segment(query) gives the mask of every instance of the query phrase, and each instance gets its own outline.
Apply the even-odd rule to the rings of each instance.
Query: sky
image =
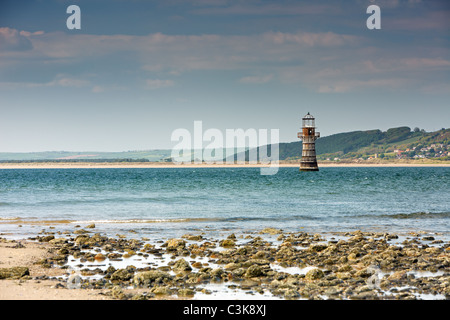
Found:
[[[0,4],[0,152],[75,151],[122,151],[172,148],[177,142],[171,141],[173,131],[183,127],[193,132],[194,121],[202,121],[203,129],[279,129],[280,142],[296,141],[302,118],[308,111],[315,116],[317,129],[324,136],[343,132],[408,126],[432,131],[450,127],[450,1],[446,0],[276,0],[69,0],[2,0]],[[78,5],[81,10],[81,29],[68,30],[66,21],[72,14],[66,12],[69,5]],[[366,9],[371,5],[380,6],[381,29],[369,29],[365,23],[371,15]]]

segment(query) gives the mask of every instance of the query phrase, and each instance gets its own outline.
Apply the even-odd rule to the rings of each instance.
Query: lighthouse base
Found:
[[[319,169],[316,161],[312,162],[300,162],[300,171],[319,171]]]
[[[299,170],[302,171],[319,171],[319,168],[317,167],[303,168],[301,166]]]

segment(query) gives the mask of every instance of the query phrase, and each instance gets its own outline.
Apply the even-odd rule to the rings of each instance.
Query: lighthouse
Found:
[[[300,161],[300,171],[318,171],[319,169],[317,163],[315,148],[315,140],[320,137],[320,133],[315,131],[315,118],[308,112],[302,119],[302,131],[298,133],[298,138],[302,139],[302,157]]]

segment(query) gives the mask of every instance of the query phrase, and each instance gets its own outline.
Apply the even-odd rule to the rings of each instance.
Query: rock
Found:
[[[186,245],[186,241],[181,239],[169,239],[166,243],[166,249],[169,251],[175,251],[180,248],[184,249]]]
[[[306,274],[305,277],[305,278],[311,280],[316,280],[324,277],[324,275],[323,271],[317,268],[309,270]]]
[[[406,276],[406,271],[397,271],[388,276],[388,280],[401,280],[406,279],[407,275]]]
[[[145,271],[137,273],[134,277],[133,281],[135,285],[144,285],[149,284],[153,282],[155,282],[160,279],[161,280],[172,279],[172,276],[168,273],[163,271],[155,270],[151,270],[149,271]]]
[[[95,224],[93,223],[91,224],[85,227],[88,228],[95,228]]]
[[[222,275],[226,272],[223,269],[219,268],[215,269],[212,269],[210,273],[211,277],[216,278],[217,278],[221,279]]]
[[[74,241],[75,245],[83,247],[84,246],[85,246],[89,239],[89,236],[85,235],[80,235],[76,237]]]
[[[343,289],[334,287],[331,287],[329,288],[323,293],[327,296],[335,296],[341,294],[343,291]]]
[[[245,277],[252,278],[250,277],[255,277],[264,276],[264,269],[259,265],[251,265],[247,270],[245,274]]]
[[[232,262],[227,264],[224,266],[224,269],[229,270],[234,270],[239,268],[243,265],[240,263],[236,263]]]
[[[178,290],[178,296],[193,296],[195,295],[195,291],[191,289],[187,288],[182,289]]]
[[[338,272],[337,274],[336,272],[336,277],[339,279],[343,280],[347,280],[352,278],[352,274],[349,272]]]
[[[111,291],[111,296],[116,299],[122,300],[126,298],[126,296],[120,286],[114,286]]]
[[[314,243],[316,244],[311,244],[309,248],[310,251],[315,252],[319,252],[325,250],[327,248],[327,244],[319,243]]]
[[[355,275],[356,277],[367,278],[373,275],[374,274],[374,270],[371,270],[370,268],[367,268],[357,271]]]
[[[338,269],[338,272],[348,272],[353,270],[352,266],[351,266],[347,264],[342,266]]]
[[[150,292],[157,295],[166,295],[170,294],[170,288],[166,286],[156,286],[151,289]]]
[[[84,234],[89,233],[89,231],[82,229],[78,229],[80,230],[76,230],[72,233],[77,234]]]
[[[39,242],[48,242],[56,238],[52,235],[48,235],[50,236],[40,237],[39,238]]]
[[[298,291],[294,289],[287,289],[284,294],[284,297],[287,299],[295,299],[300,297],[300,295]]]
[[[269,228],[265,228],[258,233],[263,234],[272,234],[270,235],[281,234],[283,230],[274,228],[267,227]]]
[[[228,247],[234,247],[235,245],[235,241],[232,239],[223,239],[225,240],[221,240],[219,243],[220,246],[223,247],[227,248]]]
[[[68,240],[64,238],[55,238],[51,240],[50,239],[49,243],[57,245],[62,245],[68,242]]]
[[[101,254],[103,253],[98,253],[94,258],[95,260],[100,262],[105,260],[106,259],[105,255]]]
[[[148,300],[149,297],[147,295],[141,294],[137,294],[133,295],[130,299],[131,300]]]
[[[270,256],[269,252],[263,251],[259,251],[253,255],[252,256],[251,258],[256,259],[261,259],[268,258]]]
[[[113,281],[114,280],[125,281],[129,280],[133,277],[133,273],[126,269],[118,269],[120,270],[116,270],[111,276],[111,280]]]
[[[125,252],[122,256],[124,258],[129,258],[134,255],[136,254],[134,250],[126,250],[126,254]]]
[[[0,268],[0,279],[19,279],[30,274],[29,272],[29,268],[27,267],[13,267],[9,268]]]
[[[181,258],[174,263],[172,267],[172,270],[176,272],[180,272],[191,271],[192,269],[190,265],[185,259]]]
[[[386,234],[385,237],[386,240],[397,239],[398,239],[398,235],[392,234]]]
[[[108,259],[115,261],[121,261],[122,254],[118,253],[110,253],[107,255]]]
[[[317,233],[313,235],[313,240],[316,241],[322,241],[323,239],[323,237],[318,233]]]
[[[183,235],[182,238],[193,241],[198,241],[203,239],[204,238],[200,235],[195,235],[185,234],[187,235]]]
[[[347,257],[347,258],[349,261],[353,261],[357,259],[357,254],[355,253],[350,253]]]
[[[428,247],[430,248],[426,248],[425,251],[425,252],[433,254],[439,254],[441,252],[441,248],[437,247]]]
[[[250,259],[243,263],[244,266],[249,267],[252,265],[264,265],[268,266],[270,265],[270,261],[269,260],[261,259]]]
[[[199,269],[203,267],[203,264],[202,263],[197,261],[198,262],[194,262],[192,265],[192,267]]]
[[[375,292],[371,291],[364,291],[366,292],[359,293],[355,295],[350,296],[350,299],[357,300],[374,300],[378,299],[378,298]]]

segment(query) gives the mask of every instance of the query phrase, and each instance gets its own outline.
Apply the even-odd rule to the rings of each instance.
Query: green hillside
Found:
[[[375,158],[384,158],[388,159],[405,158],[413,159],[418,158],[430,158],[442,160],[449,160],[450,140],[450,129],[444,129],[434,132],[426,132],[417,128],[412,130],[408,127],[389,128],[385,133],[379,130],[356,131],[336,134],[320,138],[316,142],[316,152],[318,160],[362,159]],[[302,150],[302,141],[287,143],[279,143],[279,160],[297,160],[301,158]],[[248,160],[248,152],[246,152],[246,160]]]
[[[417,128],[412,130],[408,127],[389,128],[385,133],[379,130],[358,131],[336,134],[321,138],[316,141],[316,152],[319,160],[333,159],[337,157],[343,159],[375,157],[400,158],[443,158],[448,157],[450,141],[450,129],[444,129],[434,132],[426,132]],[[301,157],[301,142],[289,143],[283,146],[280,143],[280,160],[297,159]]]

